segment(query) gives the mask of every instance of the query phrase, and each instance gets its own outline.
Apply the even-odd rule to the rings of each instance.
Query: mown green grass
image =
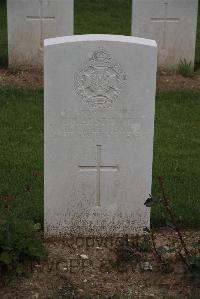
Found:
[[[157,93],[156,104],[155,134],[154,147],[153,180],[153,194],[158,195],[159,191],[157,177],[161,176],[165,184],[166,192],[171,199],[171,203],[180,223],[186,226],[200,226],[200,219],[199,215],[200,207],[200,186],[199,182],[200,170],[200,123],[199,119],[200,105],[200,92],[182,91],[183,92],[167,91]],[[154,209],[152,213],[152,224],[158,224],[163,223],[160,209]]]
[[[1,87],[0,90],[0,137],[0,187],[1,203],[14,205],[16,213],[21,217],[42,223],[43,215],[43,90],[26,90]],[[200,172],[200,140],[199,136],[200,128],[199,116],[200,106],[200,92],[171,92],[163,91],[158,93],[156,101],[155,141],[154,150],[153,183],[153,194],[159,195],[159,191],[157,181],[157,176],[162,176],[166,187],[166,191],[172,201],[172,204],[180,223],[186,226],[191,226],[196,227],[200,225],[200,219],[199,215],[200,207],[200,186],[199,182]],[[152,224],[157,226],[164,223],[162,217],[160,210],[154,209],[152,213]],[[6,199],[8,194],[12,198]]]
[[[132,0],[79,0],[75,0],[75,34],[110,34],[114,34],[131,35],[131,4]]]
[[[43,133],[43,95],[42,91],[36,90],[23,90],[8,88],[0,88],[0,174],[0,200],[2,205],[15,206],[15,212],[26,219],[31,219],[35,222],[42,222],[43,214]]]
[[[87,34],[91,33],[95,34],[100,33],[130,35],[131,31],[131,4],[132,0],[75,0],[75,34]],[[0,66],[7,65],[7,31],[6,8],[6,0],[0,0]],[[196,68],[200,67],[200,8],[199,13],[197,35],[196,60]]]
[[[200,67],[200,0],[199,2],[198,18],[197,30],[197,34],[196,47],[196,56],[195,61],[196,65],[196,69],[199,69]]]
[[[2,66],[6,66],[8,62],[8,58],[7,41],[7,24],[6,7],[6,1],[4,0],[0,0],[0,67]]]

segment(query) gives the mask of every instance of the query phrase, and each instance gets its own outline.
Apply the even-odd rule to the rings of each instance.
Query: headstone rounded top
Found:
[[[82,42],[87,41],[85,42],[96,41],[111,41],[115,42],[128,43],[139,44],[148,46],[157,47],[157,43],[153,40],[136,37],[119,35],[101,34],[90,34],[88,35],[76,35],[59,37],[46,39],[44,41],[44,46],[48,46],[65,43]]]

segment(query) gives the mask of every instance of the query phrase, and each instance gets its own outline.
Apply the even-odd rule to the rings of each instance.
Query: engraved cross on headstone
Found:
[[[96,173],[96,199],[95,206],[100,207],[101,205],[101,172],[106,171],[117,171],[119,167],[117,166],[110,166],[100,165],[102,164],[101,159],[101,145],[97,145],[96,147],[97,149],[96,158],[97,164],[94,166],[79,166],[79,169],[82,171],[95,171]]]
[[[153,22],[156,22],[163,23],[163,34],[162,49],[166,49],[166,37],[167,23],[171,23],[174,22],[176,23],[180,21],[180,19],[178,18],[172,18],[168,17],[168,3],[166,2],[161,4],[165,5],[164,6],[164,17],[162,18],[151,18],[152,23]]]
[[[48,21],[48,20],[50,21],[55,20],[55,16],[44,16],[43,7],[43,0],[38,0],[39,2],[39,16],[27,16],[26,19],[29,20],[36,21],[40,21],[40,45],[41,49],[43,47],[44,31],[44,26],[43,28],[44,24],[43,25],[44,21]]]

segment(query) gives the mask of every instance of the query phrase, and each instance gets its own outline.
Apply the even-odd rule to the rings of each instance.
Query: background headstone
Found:
[[[158,66],[161,67],[170,68],[177,67],[181,60],[185,60],[193,66],[195,57],[196,34],[198,7],[198,0],[132,0],[132,35],[156,40],[158,45]]]
[[[45,88],[45,196],[44,200],[45,214],[45,235],[64,234],[74,233],[79,234],[115,234],[134,233],[149,225],[150,221],[149,209],[144,206],[145,200],[151,192],[154,124],[154,114],[157,60],[157,46],[155,41],[123,36],[101,35],[82,35],[45,40],[44,54]]]
[[[9,63],[9,67],[20,68],[43,68],[43,41],[45,38],[69,35],[73,34],[74,10],[74,0],[7,0],[8,31],[8,41]]]

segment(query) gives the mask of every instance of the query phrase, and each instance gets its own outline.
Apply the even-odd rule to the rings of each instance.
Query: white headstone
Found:
[[[198,7],[198,0],[132,0],[132,35],[140,37],[153,39],[157,41],[158,47],[158,66],[168,68],[176,68],[180,61],[184,61],[184,59],[193,66],[195,57],[196,32]]]
[[[40,69],[43,68],[43,39],[51,37],[55,37],[73,34],[73,24],[74,18],[73,14],[74,6],[73,0],[7,0],[8,31],[8,46],[9,66],[16,68],[36,68]]]
[[[70,234],[113,234],[134,233],[149,225],[150,220],[149,209],[144,206],[145,200],[151,192],[154,122],[154,113],[157,60],[157,47],[155,41],[123,36],[101,35],[82,35],[45,40],[44,54],[45,88],[45,196],[44,200],[45,228],[45,235]]]

